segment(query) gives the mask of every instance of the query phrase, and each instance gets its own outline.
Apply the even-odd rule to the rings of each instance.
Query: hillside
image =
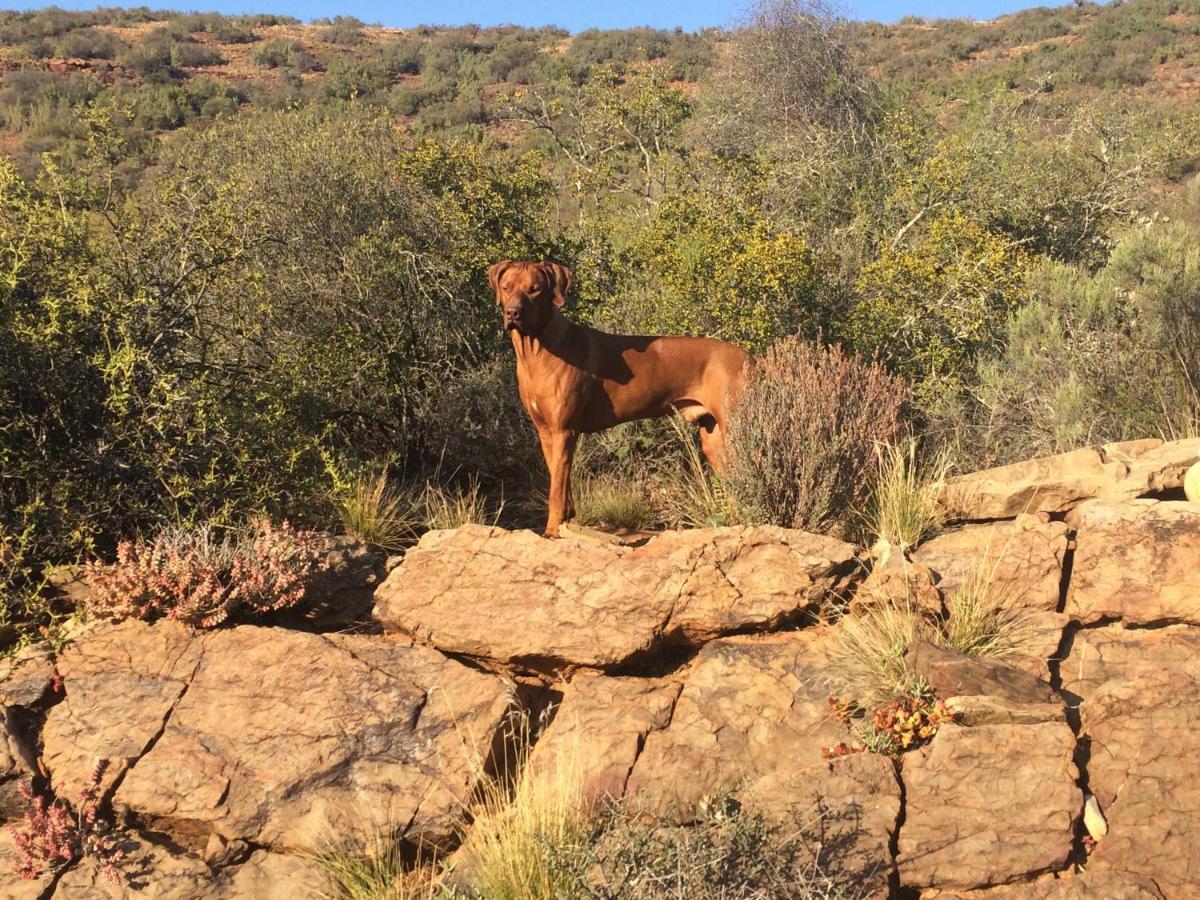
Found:
[[[730,33],[714,29],[697,34],[641,29],[571,34],[556,28],[425,28],[402,30],[365,25],[351,18],[308,24],[281,17],[110,10],[75,13],[52,9],[28,13],[0,12],[0,148],[13,155],[44,150],[71,132],[66,109],[73,104],[111,92],[133,106],[135,123],[150,132],[164,132],[253,108],[352,100],[385,108],[409,127],[436,132],[483,130],[502,139],[513,135],[505,126],[505,98],[565,77],[582,84],[601,66],[642,67],[649,63],[692,96],[701,90],[728,46]],[[1055,92],[1074,103],[1102,92],[1117,92],[1130,103],[1188,104],[1200,93],[1200,8],[1193,4],[1139,0],[1133,3],[1031,9],[988,22],[908,19],[894,25],[848,23],[849,35],[878,79],[946,101],[995,90]]]

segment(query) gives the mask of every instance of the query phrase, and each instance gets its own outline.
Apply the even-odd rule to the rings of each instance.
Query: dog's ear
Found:
[[[498,303],[500,300],[498,290],[499,282],[505,271],[515,263],[511,260],[502,260],[495,263],[488,268],[488,275],[489,283],[496,297]]]
[[[564,265],[553,263],[542,263],[543,267],[550,275],[553,281],[555,293],[554,302],[555,306],[562,307],[565,303],[573,282],[573,271]]]

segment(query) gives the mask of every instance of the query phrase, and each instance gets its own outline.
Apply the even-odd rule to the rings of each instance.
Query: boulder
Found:
[[[1130,499],[1151,493],[1162,493],[1182,488],[1185,472],[1200,452],[1200,438],[1165,443],[1156,438],[1101,445],[1016,463],[949,479],[943,496],[954,517],[961,520],[979,520],[1011,518],[1023,513],[1065,512],[1084,500],[1095,498]]]
[[[945,610],[942,595],[936,585],[938,577],[928,566],[909,560],[899,548],[882,544],[882,550],[873,562],[870,572],[856,590],[849,609],[851,614],[860,614],[870,608],[884,604],[899,605],[909,605],[932,616],[944,615]]]
[[[512,698],[501,680],[469,669],[428,648],[400,645],[378,637],[312,634],[246,625],[199,635],[167,620],[151,626],[132,621],[96,630],[62,655],[67,695],[46,718],[44,760],[60,793],[71,799],[97,757],[109,758],[123,777],[113,798],[114,810],[135,813],[186,846],[203,847],[211,834],[278,850],[308,852],[322,848],[364,818],[414,845],[439,846],[450,841],[467,799],[495,743]],[[111,770],[105,781],[110,790],[116,777]]]
[[[700,652],[677,700],[668,726],[648,733],[644,749],[634,766],[627,792],[635,808],[654,816],[683,823],[694,821],[701,801],[773,772],[792,772],[823,764],[821,750],[847,738],[843,727],[829,715],[825,670],[832,637],[826,628],[795,632],[727,638],[709,643]]]
[[[1049,684],[1022,670],[992,659],[971,656],[918,640],[910,645],[905,655],[905,660],[910,670],[923,678],[948,705],[959,714],[962,724],[976,725],[998,723],[1033,723],[1045,721],[1064,721],[1065,710],[1058,696]]]
[[[912,888],[970,889],[1018,881],[1066,866],[1072,847],[1075,823],[1082,810],[1083,796],[1076,784],[1078,774],[1073,758],[1076,737],[1065,723],[1049,722],[1029,725],[943,726],[929,744],[903,757],[902,779],[905,786],[905,819],[899,835],[897,863],[901,885]]]
[[[563,765],[582,779],[586,798],[593,802],[604,797],[619,799],[624,796],[627,780],[648,735],[669,725],[681,684],[658,679],[610,677],[580,673],[566,686],[553,720],[542,733],[528,760],[534,771],[550,771]]]
[[[567,538],[549,541],[528,531],[508,532],[498,528],[467,526],[456,530],[428,533],[376,592],[376,615],[386,626],[446,651],[545,669],[578,666],[612,669],[670,644],[697,646],[722,634],[772,628],[817,612],[841,598],[858,569],[854,546],[827,537],[772,527],[701,529],[663,534],[636,548]]]
[[[1077,529],[1077,545],[1065,609],[1066,615],[1085,624],[1117,618],[1127,624],[1200,623],[1200,507],[1185,501],[1137,500],[1125,503],[1098,500],[1085,503],[1071,513],[1067,521]]]
[[[886,897],[894,867],[890,847],[895,835],[900,809],[900,787],[892,760],[874,753],[857,753],[804,769],[779,768],[756,780],[737,796],[747,807],[784,826],[787,834],[797,836],[807,851],[807,859],[800,860],[812,871],[819,871],[838,884],[855,886],[855,896]]]
[[[1102,685],[1111,680],[1124,681],[1163,671],[1179,672],[1200,680],[1200,631],[1188,625],[1176,625],[1151,629],[1127,629],[1118,624],[1074,630],[1064,648],[1064,657],[1059,667],[1061,689],[1067,696],[1086,703]]]
[[[966,525],[943,532],[920,546],[912,555],[913,561],[933,571],[937,588],[947,597],[947,602],[965,586],[973,587],[982,582],[1009,606],[1038,611],[1055,611],[1059,606],[1063,566],[1068,549],[1068,529],[1064,523],[1050,520],[1046,515],[1021,514],[1015,520],[979,525]]]
[[[1200,754],[1200,735],[1195,726],[1195,711],[1200,703],[1200,680],[1186,672],[1146,668],[1131,677],[1112,678],[1096,689],[1082,706],[1082,727],[1090,737],[1090,756],[1087,762],[1088,784],[1105,816],[1108,832],[1097,844],[1088,861],[1088,871],[1121,873],[1151,879],[1168,898],[1200,895],[1200,860],[1193,850],[1200,837],[1200,783],[1196,776],[1196,760]]]

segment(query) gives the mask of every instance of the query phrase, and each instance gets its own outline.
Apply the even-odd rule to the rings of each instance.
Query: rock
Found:
[[[30,646],[0,660],[0,704],[7,707],[33,708],[49,695],[55,673],[54,660],[50,649],[44,644]]]
[[[1193,851],[1200,835],[1200,784],[1195,775],[1195,761],[1200,755],[1200,735],[1195,726],[1195,711],[1200,702],[1200,680],[1181,671],[1148,670],[1127,678],[1113,678],[1098,688],[1082,707],[1082,727],[1090,737],[1090,757],[1087,763],[1089,786],[1103,810],[1108,832],[1089,857],[1088,871],[1109,871],[1149,877],[1167,897],[1196,896],[1200,891],[1200,860]]]
[[[1150,629],[1127,629],[1115,624],[1105,627],[1081,629],[1074,632],[1066,646],[1060,668],[1061,687],[1064,694],[1086,701],[1105,683],[1111,680],[1127,680],[1162,671],[1179,672],[1200,680],[1200,633],[1193,627],[1181,625]]]
[[[313,858],[273,853],[259,849],[223,880],[223,894],[231,900],[318,900],[332,896],[328,878],[318,863]]]
[[[912,672],[923,677],[939,697],[980,696],[996,697],[1017,704],[1033,705],[1058,704],[1058,698],[1050,685],[1025,672],[993,659],[972,656],[936,646],[924,640],[918,640],[909,645],[904,659]]]
[[[965,892],[946,892],[938,891],[922,892],[922,896],[942,900],[1099,900],[1165,900],[1151,879],[1118,873],[1087,871],[1077,873],[1068,871],[1046,875],[1029,882]]]
[[[36,879],[25,879],[16,873],[14,867],[19,857],[19,853],[13,841],[13,827],[0,827],[0,896],[8,900],[40,900],[45,897],[53,879],[52,875],[47,873]]]
[[[1033,725],[989,725],[971,728],[945,724],[929,744],[904,756],[902,777],[906,795],[905,820],[899,835],[897,865],[902,886],[913,888],[970,889],[1016,881],[1065,866],[1071,850],[1075,823],[1084,801],[1076,783],[1078,773],[1072,760],[1076,741],[1068,725],[1052,722]]]
[[[86,857],[70,868],[60,878],[53,895],[64,900],[126,900],[132,898],[152,897],[158,900],[199,900],[203,898],[228,896],[218,887],[217,874],[202,860],[191,854],[154,842],[141,835],[133,835],[123,844],[127,855],[118,867],[124,881],[115,885],[110,883],[100,871],[92,858]]]
[[[821,749],[846,739],[844,728],[829,715],[824,671],[832,638],[828,629],[810,629],[798,632],[720,639],[703,647],[676,702],[668,727],[649,733],[629,780],[628,793],[634,808],[652,816],[684,823],[695,820],[700,801],[776,771],[795,771],[822,764]]]
[[[1072,618],[1086,624],[1108,619],[1119,619],[1128,624],[1183,622],[1200,625],[1200,508],[1185,501],[1136,500],[1126,503],[1090,501],[1072,512],[1068,520],[1079,532],[1065,611]]]
[[[398,645],[377,637],[315,634],[245,625],[197,635],[169,620],[152,625],[131,621],[97,630],[66,651],[59,663],[66,676],[66,697],[46,719],[44,760],[59,791],[72,800],[96,757],[108,757],[125,776],[113,798],[114,810],[133,813],[171,835],[175,842],[201,850],[211,834],[278,850],[317,851],[365,816],[403,840],[438,847],[451,839],[463,806],[494,743],[511,701],[508,689],[496,678],[470,670],[428,648]]]
[[[1191,466],[1187,471],[1185,476],[1183,485],[1186,499],[1195,504],[1200,504],[1200,460]]]
[[[857,896],[886,896],[893,869],[890,849],[900,811],[900,788],[891,759],[867,752],[846,756],[806,769],[778,769],[757,780],[738,796],[748,808],[787,826],[786,833],[798,836],[809,852],[809,859],[800,861],[812,871],[820,871],[839,884],[854,884]]]
[[[851,602],[850,609],[851,614],[860,614],[868,608],[882,604],[903,605],[908,604],[932,616],[941,616],[945,611],[941,593],[936,586],[937,575],[927,566],[910,561],[899,549],[887,545],[883,552],[876,558],[869,574],[859,586]]]
[[[376,615],[388,628],[410,634],[442,650],[546,669],[573,665],[612,669],[669,644],[698,645],[728,632],[771,628],[818,611],[841,597],[858,569],[853,546],[830,538],[774,527],[701,529],[663,534],[636,548],[572,539],[547,540],[527,531],[514,532],[468,525],[457,530],[428,533],[376,592]]]
[[[1085,829],[1091,837],[1098,840],[1104,837],[1108,831],[1108,826],[1099,803],[1094,795],[1086,794],[1083,817]]]
[[[948,479],[942,499],[954,518],[962,520],[982,520],[1012,518],[1023,513],[1058,512],[1068,509],[1080,502],[1114,490],[1127,473],[1127,465],[1117,461],[1107,461],[1097,449],[1085,448],[1071,452],[1014,463]]]
[[[1022,513],[1065,512],[1084,500],[1096,498],[1127,500],[1149,493],[1161,493],[1181,488],[1186,470],[1200,452],[1200,438],[1164,443],[1157,438],[1109,444],[1016,463],[949,479],[943,498],[957,519],[978,520],[1012,518]]]
[[[106,625],[90,630],[82,640],[69,644],[56,663],[63,680],[64,699],[48,711],[43,731],[43,763],[52,775],[57,794],[74,803],[100,757],[110,761],[101,785],[105,793],[155,741],[176,702],[182,696],[201,661],[201,643],[185,625],[165,620],[152,628],[132,619],[117,625]]]
[[[944,702],[947,708],[954,712],[957,723],[970,727],[1001,724],[1020,725],[1057,721],[1065,721],[1065,710],[1061,702],[1047,703],[1024,703],[994,696],[962,695],[945,698]]]
[[[561,703],[553,720],[540,737],[530,757],[529,764],[536,771],[548,771],[565,765],[583,781],[585,797],[593,802],[606,796],[619,799],[624,796],[627,780],[647,735],[668,725],[681,688],[679,684],[656,679],[608,677],[584,674],[576,677],[564,690]]]
[[[927,567],[935,573],[936,585],[947,598],[947,602],[965,586],[973,589],[982,584],[1009,606],[1041,611],[1054,611],[1059,606],[1063,564],[1068,548],[1067,526],[1042,515],[1021,514],[1014,521],[964,526],[944,532],[923,544],[912,554],[914,562]]]

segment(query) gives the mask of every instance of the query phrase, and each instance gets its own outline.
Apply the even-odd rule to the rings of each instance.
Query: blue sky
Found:
[[[611,28],[645,25],[663,28],[680,26],[689,31],[705,26],[730,24],[747,4],[738,0],[671,0],[655,3],[632,0],[432,0],[392,3],[385,0],[194,0],[137,0],[130,2],[107,0],[101,5],[143,6],[191,11],[216,11],[224,13],[267,12],[291,15],[303,20],[332,15],[353,15],[367,22],[403,27],[419,24],[475,24],[488,25],[511,23],[530,26],[553,24],[575,31],[590,27]],[[905,15],[985,19],[1039,3],[1017,0],[984,0],[957,4],[948,0],[845,0],[839,6],[854,18],[893,21]],[[0,0],[0,9],[25,9],[49,4]],[[58,0],[57,5],[69,9],[91,9],[97,3],[74,0]]]

